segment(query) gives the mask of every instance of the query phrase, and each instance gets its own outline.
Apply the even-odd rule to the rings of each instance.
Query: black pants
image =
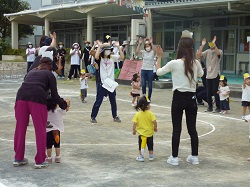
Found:
[[[205,87],[203,86],[199,86],[198,88],[197,86],[196,93],[197,101],[198,103],[202,103],[203,99],[206,103],[207,101],[207,91]]]
[[[212,98],[213,95],[215,98],[216,108],[219,109],[220,109],[220,101],[219,94],[217,94],[218,89],[219,85],[219,76],[220,78],[219,74],[216,78],[212,79],[206,79],[207,97],[208,107],[211,109],[213,109]]]
[[[70,72],[68,78],[71,79],[73,74],[74,74],[74,78],[77,78],[78,76],[78,72],[80,72],[80,65],[71,65],[70,70]]]
[[[61,64],[62,66],[62,68],[59,76],[61,77],[65,77],[65,72],[64,74],[65,66],[65,58],[62,58]]]
[[[196,129],[197,106],[196,100],[195,93],[191,92],[180,92],[177,90],[175,90],[173,96],[172,104],[171,108],[172,124],[173,128],[172,137],[172,156],[177,158],[178,154],[180,141],[180,137],[182,129],[182,121],[183,111],[185,111],[187,129],[191,139],[191,153],[194,157],[198,155],[198,146],[199,142],[198,135]]]
[[[153,151],[153,136],[149,137],[147,137],[147,142],[146,142],[148,149],[148,151]],[[141,145],[142,141],[141,136],[140,134],[138,137],[138,140],[139,150],[141,150]]]

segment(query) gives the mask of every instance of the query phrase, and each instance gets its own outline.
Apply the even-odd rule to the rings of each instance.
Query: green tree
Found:
[[[0,38],[4,39],[11,36],[11,23],[5,16],[4,18],[4,14],[13,13],[19,12],[25,10],[30,9],[30,7],[29,3],[24,1],[18,0],[0,0]],[[19,37],[20,38],[18,39],[27,37],[27,35],[29,35],[33,34],[34,27],[29,25],[19,24],[18,31]]]

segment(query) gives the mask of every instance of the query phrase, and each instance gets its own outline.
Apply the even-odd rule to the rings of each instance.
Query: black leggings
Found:
[[[149,137],[147,137],[147,143],[148,151],[153,151],[153,136]],[[138,138],[139,150],[141,150],[141,146],[142,140],[141,139],[141,135],[139,135]]]
[[[206,79],[206,85],[207,93],[207,97],[208,107],[211,109],[213,109],[212,98],[213,95],[215,97],[216,107],[218,109],[220,109],[220,101],[219,94],[217,94],[218,89],[219,85],[219,80],[220,76],[218,75],[216,78],[212,79]]]
[[[183,111],[185,111],[187,129],[191,139],[191,148],[192,152],[190,153],[194,156],[198,156],[198,143],[199,145],[198,135],[196,129],[196,128],[197,106],[195,94],[194,92],[180,92],[177,90],[175,90],[173,96],[171,111],[172,121],[173,132],[172,133],[172,156],[177,158],[178,154],[180,141],[180,137],[182,129],[182,121]]]
[[[73,74],[74,74],[74,78],[77,78],[78,77],[78,73],[80,73],[80,65],[71,65],[69,74],[68,78],[71,79]]]

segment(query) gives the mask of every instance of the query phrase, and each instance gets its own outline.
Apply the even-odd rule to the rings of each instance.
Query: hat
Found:
[[[111,37],[108,35],[106,35],[106,39],[109,40]]]
[[[81,69],[81,72],[79,73],[83,74],[86,73],[85,69]]]
[[[186,30],[182,31],[181,39],[182,38],[191,38],[192,40],[193,33],[187,30]]]
[[[243,75],[244,79],[250,78],[250,77],[249,73],[244,73]]]
[[[215,44],[212,42],[208,42],[209,47],[211,48],[215,47]]]
[[[128,45],[128,41],[124,40],[126,41],[123,41],[122,45]]]
[[[32,43],[30,42],[28,42],[28,45],[32,45]]]
[[[58,45],[64,45],[63,42],[59,42]]]
[[[50,46],[50,45],[52,41],[52,39],[48,37],[44,40],[43,44],[44,43],[46,46]]]
[[[227,78],[223,75],[220,76],[220,81],[227,82]]]
[[[90,43],[87,39],[84,43],[84,44],[88,44],[86,43],[90,44]]]
[[[79,46],[79,44],[77,43],[73,43],[72,47],[76,45]]]

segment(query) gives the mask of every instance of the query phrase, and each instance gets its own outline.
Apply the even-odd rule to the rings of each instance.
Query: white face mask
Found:
[[[146,47],[145,49],[146,51],[150,51],[151,49],[151,47]]]
[[[86,44],[86,47],[90,46],[88,45],[90,44]]]
[[[75,44],[74,49],[78,49],[78,46],[76,45]]]
[[[59,48],[63,48],[63,45],[59,45]]]
[[[29,48],[32,48],[32,45],[29,45]]]
[[[104,53],[106,56],[110,55],[111,51],[112,50],[105,50]]]

